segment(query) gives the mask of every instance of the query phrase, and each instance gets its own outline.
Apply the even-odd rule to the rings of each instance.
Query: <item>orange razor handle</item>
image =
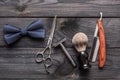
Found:
[[[99,55],[99,68],[103,68],[105,64],[106,60],[106,49],[105,36],[103,27],[102,22],[103,21],[99,19],[98,22],[98,26],[99,38],[100,42]]]

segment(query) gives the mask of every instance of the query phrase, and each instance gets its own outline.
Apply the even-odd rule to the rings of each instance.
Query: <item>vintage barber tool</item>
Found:
[[[54,47],[57,47],[59,44],[60,46],[64,52],[66,56],[69,60],[74,68],[75,67],[77,66],[74,60],[70,55],[67,50],[63,44],[64,41],[65,43],[66,39],[65,37],[64,39],[63,39],[57,43],[54,44]]]
[[[101,17],[100,18],[97,22],[95,31],[94,36],[92,48],[90,54],[89,60],[92,62],[95,62],[96,60],[96,58],[99,51],[99,68],[103,68],[105,64],[106,60],[106,49],[105,36],[103,27],[102,22],[102,12],[100,12]]]
[[[87,42],[88,44],[88,39],[87,35],[81,32],[77,33],[73,36],[72,42],[74,46],[78,53],[78,57],[79,65],[80,70],[88,70],[90,66],[88,59],[88,53],[86,52]]]
[[[4,25],[3,29],[4,31],[4,36],[5,42],[9,45],[15,42],[19,39],[24,36],[28,36],[34,38],[45,38],[45,28],[44,30],[42,20],[37,20],[33,22],[26,28],[25,29],[21,29],[17,27],[9,25],[8,24]]]
[[[49,38],[48,39],[47,46],[42,50],[44,51],[38,52],[37,53],[35,56],[35,61],[38,63],[44,62],[43,63],[45,67],[46,72],[49,73],[50,73],[48,69],[51,65],[52,67],[52,60],[51,56],[52,50],[52,43],[53,37],[55,30],[56,24],[56,20],[57,16],[56,15],[53,21],[52,26],[52,27]],[[49,50],[49,53],[47,57],[46,58],[44,53],[48,50]]]
[[[100,44],[98,34],[98,24],[96,24],[96,28],[95,29],[93,42],[92,46],[89,57],[89,61],[93,62],[97,61],[96,60],[99,49]]]
[[[105,39],[105,35],[102,22],[102,11],[101,13],[100,11],[101,17],[98,21],[98,25],[99,37],[100,44],[99,55],[99,67],[101,70],[104,66],[106,61],[106,46]]]

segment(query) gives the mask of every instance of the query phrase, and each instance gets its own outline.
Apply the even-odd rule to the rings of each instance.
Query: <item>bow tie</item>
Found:
[[[41,20],[37,20],[33,22],[26,28],[25,29],[21,29],[17,27],[6,24],[8,25],[4,25],[3,29],[4,31],[4,38],[7,44],[9,45],[15,42],[19,39],[24,36],[28,36],[34,38],[45,38],[45,29],[43,27],[42,21]]]

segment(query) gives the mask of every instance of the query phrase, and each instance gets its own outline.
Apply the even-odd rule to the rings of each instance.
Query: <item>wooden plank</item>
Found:
[[[10,0],[1,0],[0,3],[0,17],[53,17],[54,15],[58,15],[60,17],[76,17],[74,16],[79,17],[97,17],[99,16],[99,12],[102,11],[104,13],[104,17],[120,17],[120,10],[119,12],[120,5],[120,1],[118,0],[112,1],[114,0],[99,0],[101,1],[97,0],[68,0],[70,1],[66,0],[23,0],[25,1],[21,0],[14,1]]]
[[[120,49],[120,36],[119,38],[120,30],[119,24],[120,20],[120,9],[119,11],[120,5],[120,1],[118,0],[85,0],[0,0],[0,79],[3,80],[17,80],[21,79],[30,80],[63,80],[120,80],[120,56],[119,58],[120,54],[119,55]],[[87,34],[89,39],[88,49],[87,51],[89,52],[92,44],[93,36],[96,23],[97,18],[98,19],[100,10],[101,12],[102,10],[104,19],[103,20],[103,25],[104,25],[107,44],[107,61],[104,69],[99,71],[98,66],[98,62],[92,63],[92,67],[88,73],[83,73],[79,71],[78,67],[74,69],[71,65],[61,49],[58,47],[51,50],[53,50],[52,57],[54,59],[53,62],[54,63],[52,67],[50,67],[50,70],[52,74],[46,74],[43,64],[37,64],[34,57],[36,53],[37,52],[42,50],[46,45],[49,34],[51,27],[52,20],[54,15],[58,15],[59,19],[58,17],[57,27],[55,32],[54,43],[57,42],[56,38],[59,40],[63,38],[64,35],[67,39],[67,40],[64,44],[71,56],[73,57],[77,64],[78,64],[76,57],[77,52],[75,51],[71,42],[72,36],[77,32],[83,32]],[[37,19],[42,19],[44,23],[46,31],[46,37],[44,41],[36,39],[31,39],[27,37],[24,37],[19,41],[12,46],[7,46],[4,41],[3,36],[3,25],[5,24],[9,24],[17,26],[21,28],[25,28],[33,21]],[[59,33],[63,35],[59,35],[59,34]]]
[[[118,80],[120,79],[120,75],[119,68],[120,70],[120,65],[119,60],[120,62],[120,56],[119,51],[120,53],[120,48],[111,49],[107,49],[107,60],[105,68],[103,70],[99,70],[98,67],[98,62],[94,63],[92,63],[92,67],[89,72],[89,73],[84,74],[79,72],[78,67],[74,69],[66,58],[63,52],[58,48],[54,48],[56,49],[52,51],[54,52],[52,55],[53,59],[58,60],[59,62],[58,64],[55,60],[53,63],[54,63],[50,70],[53,74],[47,75],[44,69],[44,68],[43,64],[39,64],[35,63],[34,58],[35,53],[42,49],[36,48],[13,48],[15,49],[0,48],[1,53],[0,54],[0,79],[10,78],[13,79],[17,78],[22,79],[43,79],[47,80],[49,77],[49,79],[53,79],[54,78],[55,80],[68,79],[72,80],[83,79],[93,80],[96,79],[113,79]],[[70,54],[74,59],[77,63],[76,58],[76,51],[72,48],[67,48],[67,49],[70,53]]]
[[[89,42],[88,47],[91,47],[93,38],[93,36],[96,24],[97,18],[58,18],[57,23],[57,27],[55,33],[53,41],[53,43],[57,42],[65,37],[67,38],[67,42],[66,40],[65,45],[67,47],[72,47],[72,45],[71,40],[74,34],[78,32],[83,32],[87,34],[89,39]],[[8,24],[16,26],[20,28],[24,28],[28,26],[29,24],[35,20],[40,19],[44,20],[43,21],[44,27],[46,31],[46,38],[43,40],[35,39],[31,39],[28,37],[24,37],[19,41],[12,46],[13,48],[18,47],[25,48],[23,47],[27,48],[26,47],[30,48],[33,47],[31,48],[45,47],[47,42],[48,37],[50,32],[52,21],[54,19],[50,18],[0,18],[1,19],[0,24],[1,28],[0,26],[0,47],[7,47],[7,46],[4,41],[3,36],[3,28],[4,24]],[[120,23],[120,18],[104,18],[103,21],[103,23],[105,31],[107,47],[120,47],[120,39],[119,35],[120,33],[120,29],[119,25],[120,27],[119,21]]]

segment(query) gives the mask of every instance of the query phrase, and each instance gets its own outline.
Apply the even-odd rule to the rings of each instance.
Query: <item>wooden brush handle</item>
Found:
[[[98,26],[99,36],[100,43],[99,54],[99,68],[103,68],[105,64],[106,60],[106,49],[105,36],[103,27],[102,22],[99,18],[98,22]]]

